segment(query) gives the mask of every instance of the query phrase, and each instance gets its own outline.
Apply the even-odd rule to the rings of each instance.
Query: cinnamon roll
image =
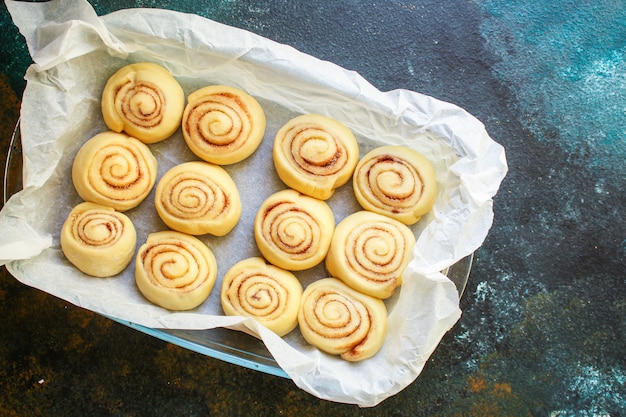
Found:
[[[146,242],[139,248],[136,260],[135,278],[137,287],[146,299],[157,305],[170,310],[190,310],[200,305],[208,298],[216,281],[217,271],[216,260],[212,252],[204,243],[194,236],[174,231],[162,231],[150,234]]]
[[[323,200],[330,198],[336,189],[349,181],[358,162],[359,150],[355,136],[347,127],[338,121],[318,114],[307,114],[296,117],[285,124],[277,133],[274,141],[273,154],[274,165],[279,176],[286,185],[304,194]]]
[[[109,129],[118,132],[124,131],[130,135],[137,138],[145,143],[153,143],[161,141],[172,135],[180,125],[185,103],[185,96],[182,88],[168,70],[161,66],[153,63],[145,62],[130,64],[120,69],[109,78],[103,90],[101,102],[103,118]]]
[[[375,149],[366,154],[358,163],[353,176],[353,186],[356,199],[364,209],[386,215],[398,220],[407,225],[415,224],[424,215],[432,209],[437,195],[437,185],[434,171],[429,161],[418,152],[410,148],[401,146],[385,146]]]
[[[402,275],[409,261],[410,253],[416,241],[414,234],[406,225],[392,218],[372,212],[360,211],[347,216],[337,225],[326,260],[326,267],[332,276],[340,279],[353,288],[361,292],[378,298],[385,299],[391,296],[402,283]]]
[[[83,202],[73,208],[66,219],[61,229],[60,240],[61,249],[67,259],[82,272],[95,277],[110,277],[122,272],[131,261],[136,247],[136,230],[131,220],[124,214],[116,211],[112,208],[89,202]]]
[[[290,272],[266,263],[264,259],[257,257],[253,257],[238,262],[226,272],[222,282],[221,295],[221,304],[226,315],[252,317],[280,336],[284,336],[297,326],[297,317],[303,289],[298,279]]]
[[[325,202],[299,193],[291,189],[286,189],[273,194],[264,201],[257,213],[254,224],[254,234],[257,245],[263,256],[271,263],[284,269],[296,271],[307,269],[319,264],[325,257],[330,244],[335,225],[333,212]]]
[[[194,235],[210,234],[221,237],[231,231],[240,219],[242,210],[239,193],[236,185],[230,176],[222,167],[205,162],[195,161],[180,164],[167,171],[162,177],[157,185],[155,193],[155,207],[160,217],[167,226],[174,230]]]
[[[359,361],[372,357],[379,351],[383,344],[387,333],[387,310],[382,300],[361,293],[349,287],[341,281],[335,278],[324,278],[310,284],[304,291],[298,316],[299,328],[306,341],[310,344],[329,354],[338,355],[343,359],[349,361]]]
[[[265,113],[259,103],[251,96],[245,92],[236,88],[222,85],[212,85],[200,89],[190,94],[183,114],[182,129],[184,138],[191,151],[205,161],[220,165],[232,164],[240,161],[251,155],[259,146],[264,136],[266,125]]]
[[[156,182],[157,172],[157,161],[147,145],[138,140],[123,133],[105,132],[97,135],[87,141],[79,150],[73,162],[72,171],[72,177],[73,183],[78,193],[84,200],[111,207],[119,211],[125,211],[137,206],[147,197]]]

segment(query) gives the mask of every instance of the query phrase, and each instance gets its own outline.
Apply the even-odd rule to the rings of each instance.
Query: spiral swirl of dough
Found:
[[[430,211],[434,204],[437,192],[437,185],[433,168],[428,160],[415,150],[400,146],[384,146],[372,150],[359,161],[353,177],[353,186],[356,198],[364,209],[383,214],[396,219],[408,225],[416,223],[422,216]]]
[[[397,220],[376,213],[365,211],[360,211],[347,216],[337,225],[326,260],[326,267],[332,276],[340,279],[353,288],[363,293],[382,299],[389,298],[402,283],[402,275],[409,261],[410,252],[415,243],[415,236],[407,226]]]
[[[108,127],[112,130],[118,132],[123,131],[145,143],[153,143],[161,141],[172,135],[180,125],[185,104],[185,98],[182,88],[170,72],[163,67],[154,63],[142,62],[128,65],[120,69],[109,78],[104,88],[101,102],[103,117]]]
[[[216,260],[212,252],[204,243],[194,236],[174,231],[163,231],[150,234],[146,242],[139,249],[136,260],[135,279],[139,290],[152,303],[171,310],[189,310],[198,306],[207,299],[216,281],[217,271]]]
[[[228,270],[223,279],[221,293],[221,303],[225,313],[229,315],[237,315],[254,318],[280,336],[286,335],[297,326],[297,316],[303,289],[298,279],[290,272],[268,264],[262,258],[255,257],[241,260]]]
[[[74,159],[72,169],[72,178],[74,186],[81,197],[85,200],[114,208],[119,211],[125,211],[137,206],[147,197],[156,182],[157,172],[157,161],[147,145],[136,139],[122,133],[108,132],[103,132],[88,140],[80,149]]]
[[[118,274],[129,264],[135,252],[136,238],[136,232],[132,221],[124,214],[116,211],[112,208],[89,202],[83,202],[74,207],[69,214],[61,229],[60,242],[63,253],[71,263],[86,274],[97,277],[108,277]]]
[[[172,229],[193,235],[212,234],[216,236],[222,236],[231,231],[240,219],[242,210],[240,198],[236,185],[228,173],[219,166],[199,161],[181,163],[167,171],[158,182],[155,194],[155,207],[162,220]]]
[[[349,181],[358,161],[359,151],[356,139],[351,131],[344,125],[338,121],[318,114],[305,114],[292,119],[281,128],[276,135],[273,150],[273,157],[276,170],[282,181],[288,186],[304,194],[320,199],[325,200],[331,197],[337,188]]]
[[[259,146],[264,136],[266,125],[265,115],[259,103],[254,98],[243,91],[232,87],[220,85],[212,85],[200,89],[189,95],[188,102],[183,115],[183,135],[190,149],[199,157],[205,161],[220,165],[232,164],[240,161],[251,155]]]
[[[366,359],[376,354],[384,342],[387,331],[387,313],[386,308],[382,300],[355,291],[336,278],[323,278],[312,283],[304,290],[298,317],[299,327],[303,336],[308,343],[330,354],[337,355],[348,361],[358,361]]]
[[[256,215],[254,226],[254,233],[258,248],[266,259],[273,264],[287,270],[292,270],[296,271],[310,268],[320,263],[324,258],[328,250],[334,229],[334,214],[330,208],[324,201],[303,195],[294,190],[286,189],[273,194],[264,201]]]

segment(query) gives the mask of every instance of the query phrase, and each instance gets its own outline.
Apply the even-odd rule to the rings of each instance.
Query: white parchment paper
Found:
[[[34,64],[27,70],[21,117],[24,175],[24,190],[13,196],[0,212],[0,260],[18,280],[95,312],[153,328],[207,329],[221,326],[245,331],[261,339],[277,361],[299,387],[323,399],[372,406],[402,390],[416,378],[441,339],[461,316],[456,286],[439,271],[476,250],[487,235],[493,219],[492,200],[507,170],[504,149],[490,138],[480,122],[459,107],[407,90],[380,92],[358,74],[261,37],[196,16],[163,10],[140,9],[122,10],[100,18],[85,0],[56,0],[45,3],[25,3],[6,0],[6,6],[26,39]],[[274,172],[271,154],[273,136],[289,118],[305,113],[319,113],[338,119],[352,129],[360,143],[361,155],[384,143],[414,147],[432,161],[440,189],[434,209],[413,228],[418,238],[400,291],[386,303],[389,311],[389,334],[379,354],[363,362],[349,363],[308,346],[297,329],[282,339],[250,319],[224,316],[218,299],[222,276],[237,260],[260,255],[254,243],[252,224],[257,208],[268,195],[285,187]],[[258,99],[266,113],[268,121],[265,138],[258,151],[245,161],[225,167],[239,187],[243,208],[242,220],[226,237],[201,236],[219,260],[218,281],[208,301],[192,312],[169,312],[146,301],[134,286],[134,261],[120,276],[98,280],[81,274],[65,260],[59,245],[59,230],[69,211],[81,201],[71,183],[71,163],[82,143],[106,128],[100,112],[100,96],[106,80],[116,70],[130,62],[153,61],[168,68],[188,93],[209,84],[225,84],[241,88]],[[197,159],[186,147],[180,130],[167,140],[150,146],[159,162],[159,176],[176,164]],[[150,232],[167,229],[154,210],[153,193],[138,207],[128,212],[137,229],[139,246]],[[346,184],[328,201],[338,221],[359,208],[350,184]],[[304,286],[326,275],[323,265],[297,274]]]

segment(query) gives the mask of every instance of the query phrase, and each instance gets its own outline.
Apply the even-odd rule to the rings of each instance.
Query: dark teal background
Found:
[[[382,416],[626,416],[626,219],[626,192],[626,6],[623,0],[573,1],[432,1],[228,1],[91,1],[99,15],[130,7],[158,7],[194,13],[262,35],[357,72],[381,90],[408,88],[461,106],[485,123],[489,134],[506,148],[510,171],[494,201],[495,220],[490,234],[476,254],[469,284],[461,303],[463,317],[446,336],[415,383],[372,410],[318,400],[298,389],[292,382],[211,359],[159,341],[19,284],[3,268],[0,274],[0,416],[126,416],[291,415]],[[0,81],[2,108],[2,164],[25,84],[22,77],[31,60],[24,42],[4,6],[0,11]]]

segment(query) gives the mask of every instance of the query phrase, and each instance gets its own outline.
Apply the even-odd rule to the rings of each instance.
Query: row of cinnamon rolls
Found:
[[[383,300],[391,296],[400,284],[416,238],[409,227],[432,208],[437,191],[433,168],[423,156],[407,147],[387,146],[374,149],[359,160],[358,142],[350,130],[335,119],[310,113],[290,120],[276,134],[273,150],[274,167],[281,180],[290,188],[268,196],[256,213],[253,235],[263,258],[248,258],[237,263],[222,277],[221,304],[226,314],[251,316],[281,336],[298,326],[307,341],[320,349],[352,361],[367,359],[378,351],[386,335],[386,309]],[[167,70],[152,63],[139,63],[122,68],[109,79],[102,96],[103,117],[111,131],[99,134],[82,145],[73,163],[72,180],[80,196],[86,201],[73,209],[63,227],[60,244],[69,261],[91,276],[114,276],[131,262],[136,246],[136,232],[125,212],[143,202],[156,183],[157,162],[147,145],[166,139],[180,126],[188,146],[202,161],[182,163],[165,173],[157,184],[154,205],[161,218],[171,231],[152,233],[137,252],[135,274],[137,286],[148,300],[170,310],[194,309],[207,299],[216,281],[216,259],[208,247],[195,236],[206,234],[224,236],[238,223],[242,210],[237,187],[223,166],[244,160],[256,150],[265,135],[265,115],[257,100],[241,90],[225,86],[208,86],[189,95],[186,107],[182,89]],[[351,179],[356,199],[364,209],[345,218],[338,225],[326,200]],[[303,287],[293,272],[310,268],[324,261],[330,276]]]

